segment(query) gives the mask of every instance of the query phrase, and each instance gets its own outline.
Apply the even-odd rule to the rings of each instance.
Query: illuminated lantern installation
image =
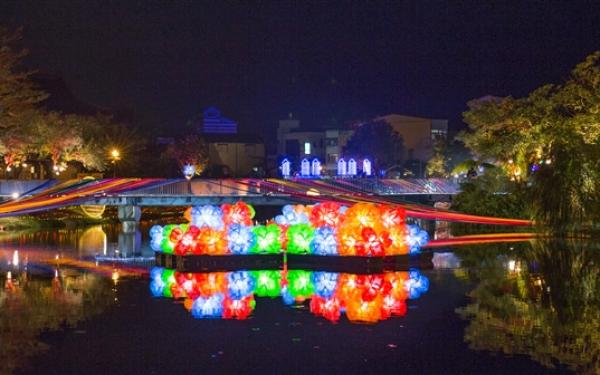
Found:
[[[375,256],[400,255],[416,253],[428,243],[428,234],[418,226],[406,224],[406,212],[402,207],[363,202],[347,207],[335,202],[322,202],[311,206],[299,205],[285,205],[280,215],[267,225],[253,225],[254,209],[243,201],[232,204],[224,204],[220,207],[209,205],[195,206],[185,211],[185,217],[190,219],[190,224],[153,226],[150,231],[150,244],[153,250],[180,255],[274,254],[284,251],[295,254],[311,254],[325,256]]]
[[[347,174],[347,166],[346,161],[342,158],[340,158],[337,163],[337,175],[340,176],[346,176]]]
[[[356,161],[352,158],[348,160],[348,169],[347,174],[350,176],[356,176],[357,174],[357,165]]]
[[[251,227],[238,224],[232,224],[229,228],[227,234],[227,241],[229,250],[234,254],[247,254],[254,245],[255,241],[255,237]]]
[[[251,274],[255,281],[255,292],[258,297],[278,297],[281,293],[281,271],[276,271],[265,270],[261,271],[252,271]]]
[[[255,236],[255,241],[253,245],[250,250],[251,253],[264,254],[271,254],[280,252],[281,247],[280,236],[281,232],[280,228],[274,224],[270,224],[266,226],[258,225],[260,226],[254,226],[252,230]]]
[[[301,176],[305,177],[309,177],[310,175],[310,162],[306,158],[301,161]]]
[[[371,176],[372,174],[372,168],[371,161],[368,159],[364,159],[363,162],[363,174],[366,176]]]
[[[291,164],[289,160],[288,159],[284,159],[281,163],[280,170],[281,168],[281,173],[284,178],[289,177],[290,177],[291,173]]]
[[[311,167],[312,176],[317,177],[321,175],[321,165],[320,161],[316,158],[312,160]]]
[[[308,224],[303,223],[301,224],[295,224],[290,226],[287,231],[287,252],[294,254],[309,254],[311,251],[311,243],[314,237],[314,228]]]

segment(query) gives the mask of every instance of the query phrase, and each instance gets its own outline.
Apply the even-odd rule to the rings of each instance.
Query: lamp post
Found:
[[[112,149],[110,153],[111,161],[113,165],[113,178],[115,178],[116,177],[116,173],[117,163],[121,158],[120,156],[120,152],[116,149]]]

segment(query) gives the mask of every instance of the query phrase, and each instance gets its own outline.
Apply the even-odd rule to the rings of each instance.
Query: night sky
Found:
[[[5,1],[0,2],[0,23],[10,27],[24,26],[24,45],[31,51],[26,65],[41,71],[60,74],[79,98],[102,107],[128,107],[134,110],[139,122],[148,126],[170,129],[178,128],[208,105],[216,105],[229,117],[240,121],[240,131],[273,129],[279,119],[291,112],[306,125],[317,127],[391,112],[449,119],[453,129],[464,127],[460,120],[467,100],[489,94],[520,96],[545,83],[562,81],[575,64],[600,47],[600,6],[598,2],[544,1],[494,2],[490,1],[338,2],[299,2],[217,1],[213,4],[187,1]]]

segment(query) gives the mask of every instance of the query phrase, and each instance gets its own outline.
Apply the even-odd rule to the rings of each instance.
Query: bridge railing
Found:
[[[185,195],[204,196],[250,195],[257,194],[263,194],[267,191],[261,191],[260,187],[256,187],[241,183],[235,180],[205,179],[201,179],[189,181],[181,179],[175,179],[170,182],[162,185],[150,188],[140,189],[129,192],[125,192],[120,195],[126,196],[130,195],[161,196],[168,195],[181,196]]]

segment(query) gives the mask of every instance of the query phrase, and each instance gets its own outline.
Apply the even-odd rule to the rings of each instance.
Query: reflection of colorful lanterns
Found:
[[[335,292],[337,287],[338,277],[338,273],[328,272],[314,272],[312,276],[312,280],[314,284],[316,293],[319,296],[323,298],[328,298],[332,296]]]
[[[228,278],[228,288],[229,296],[235,299],[239,299],[245,297],[249,295],[253,292],[254,288],[254,280],[247,271],[238,271],[229,273]]]
[[[311,272],[302,270],[289,270],[287,274],[288,288],[290,295],[297,299],[301,299],[310,298],[314,292],[314,286],[311,280]]]
[[[192,316],[196,318],[217,318],[222,316],[223,308],[222,304],[223,304],[224,297],[222,293],[218,293],[206,298],[202,297],[197,298],[193,303],[191,309]]]
[[[262,271],[252,271],[251,273],[255,281],[255,292],[258,297],[278,297],[281,293],[281,273],[278,271],[274,271],[264,270]]]
[[[413,269],[408,272],[399,272],[369,275],[340,274],[329,272],[312,272],[300,270],[277,271],[279,270],[219,272],[191,274],[155,267],[150,272],[150,289],[153,296],[184,299],[184,306],[197,318],[246,319],[255,308],[255,297],[272,297],[281,296],[285,304],[290,304],[310,298],[310,312],[336,323],[344,311],[349,321],[372,323],[394,316],[403,316],[407,311],[406,298],[417,298],[428,290],[429,280],[418,271]]]

